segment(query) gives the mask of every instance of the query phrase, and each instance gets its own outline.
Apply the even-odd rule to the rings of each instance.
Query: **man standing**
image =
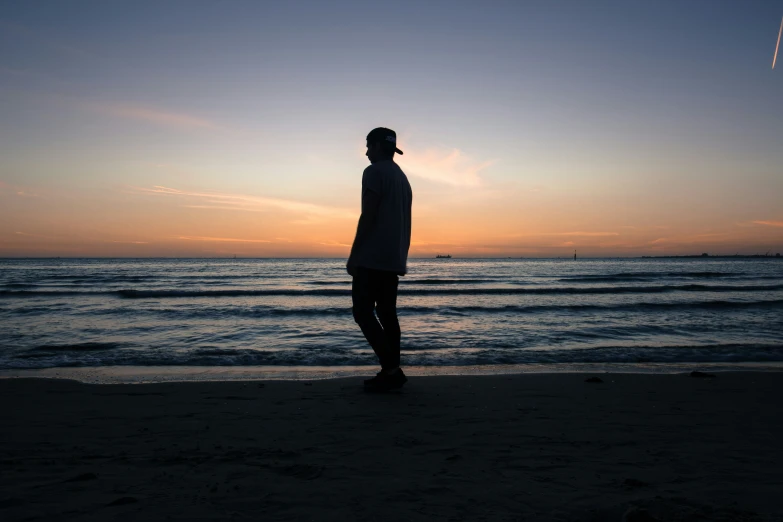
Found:
[[[386,128],[375,128],[367,136],[367,156],[372,164],[364,170],[362,181],[361,213],[356,234],[347,264],[347,271],[352,277],[352,294],[353,316],[380,361],[381,371],[373,378],[365,381],[365,388],[374,391],[383,391],[402,387],[407,379],[400,367],[400,328],[396,311],[398,276],[406,274],[411,231],[412,190],[405,174],[393,160],[395,153],[404,154],[396,146],[396,132]]]

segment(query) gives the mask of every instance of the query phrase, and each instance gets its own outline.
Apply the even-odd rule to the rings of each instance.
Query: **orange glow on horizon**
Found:
[[[19,186],[4,182],[0,186],[0,256],[195,257],[348,257],[359,214],[359,180],[355,181],[350,198],[335,198],[335,205],[303,199],[161,185],[107,188],[80,192],[49,189],[43,186]],[[576,249],[581,257],[601,257],[673,254],[782,252],[783,220],[773,214],[749,220],[726,215],[723,206],[707,207],[697,215],[692,203],[679,210],[671,204],[656,206],[628,205],[608,191],[586,198],[582,190],[550,188],[532,190],[523,185],[497,188],[485,179],[478,185],[449,185],[413,176],[414,198],[411,257],[430,257],[445,252],[457,257],[555,257],[569,255]]]

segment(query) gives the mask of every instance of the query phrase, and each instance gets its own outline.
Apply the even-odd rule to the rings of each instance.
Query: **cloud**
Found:
[[[454,243],[433,242],[427,241],[419,241],[411,240],[411,246],[435,246],[444,247],[455,246],[459,246],[458,244]]]
[[[19,231],[15,231],[14,234],[29,237],[33,237],[49,239],[59,239],[58,237],[46,235],[36,234],[27,233]]]
[[[720,232],[718,233],[708,233],[692,235],[683,239],[686,241],[696,241],[701,239],[710,238],[723,237],[731,235],[726,232]]]
[[[151,194],[160,196],[177,197],[189,202],[182,206],[194,208],[246,211],[254,212],[267,211],[274,208],[304,214],[310,218],[318,218],[331,217],[356,219],[355,213],[345,209],[330,207],[309,203],[283,199],[223,193],[187,191],[161,186],[155,186],[151,188],[132,188],[138,193]]]
[[[3,181],[0,181],[0,192],[5,192],[10,195],[15,195],[20,197],[31,198],[40,198],[45,197],[40,194],[33,192],[28,188],[23,186],[17,185],[13,185]]]
[[[512,238],[535,237],[569,236],[570,237],[604,237],[619,236],[620,234],[616,232],[595,232],[576,231],[572,232],[553,232],[541,233],[517,234],[506,236]]]
[[[753,221],[754,224],[758,224],[763,225],[775,227],[783,227],[783,221],[764,221],[758,220],[760,221]]]
[[[477,161],[455,148],[450,150],[431,149],[426,150],[421,153],[409,150],[397,160],[407,173],[440,183],[456,186],[474,187],[483,184],[479,173],[494,163],[493,161]]]
[[[182,205],[182,207],[187,208],[199,209],[222,210],[238,210],[250,212],[267,212],[269,208],[242,208],[235,206],[204,205]]]
[[[337,241],[331,240],[332,241],[324,242],[320,242],[317,244],[328,246],[351,247],[353,246],[350,244],[341,243]]]
[[[616,232],[586,232],[579,231],[575,232],[566,232],[546,234],[541,235],[566,236],[594,237],[619,236],[620,234]]]
[[[193,236],[176,236],[175,239],[191,241],[218,242],[232,242],[255,243],[270,243],[273,242],[269,240],[251,239],[229,238],[210,237]]]
[[[17,195],[23,197],[34,197],[32,198],[43,197],[38,194],[33,193],[24,191],[25,190],[21,190],[16,192]]]
[[[102,105],[94,104],[92,107],[102,113],[121,118],[147,122],[163,126],[190,129],[222,130],[219,126],[206,119],[192,115],[181,113],[176,113],[152,108],[130,105],[115,104],[111,105]]]

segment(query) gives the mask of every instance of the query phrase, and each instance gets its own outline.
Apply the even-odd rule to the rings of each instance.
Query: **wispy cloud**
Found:
[[[101,105],[103,104],[92,104],[92,108],[104,114],[120,118],[142,121],[158,125],[185,129],[222,130],[221,127],[209,120],[190,114],[172,112],[155,108],[131,105],[117,104]]]
[[[727,232],[719,232],[717,233],[706,233],[691,235],[682,239],[685,241],[697,241],[705,239],[711,239],[730,236],[731,234]]]
[[[328,246],[351,247],[353,245],[349,244],[341,243],[337,241],[331,240],[332,241],[322,242],[318,242],[318,244]]]
[[[176,236],[175,239],[190,241],[217,242],[231,242],[254,243],[270,243],[273,242],[269,240],[253,239],[229,238],[213,237],[191,236]]]
[[[539,233],[517,234],[506,236],[512,238],[535,237],[550,237],[557,236],[580,237],[604,237],[619,236],[620,234],[616,232],[604,232],[574,231],[572,232],[551,232]]]
[[[203,209],[218,210],[238,210],[250,212],[264,212],[268,211],[268,208],[262,208],[264,207],[256,208],[242,208],[235,206],[204,205],[182,205],[183,208]]]
[[[473,187],[482,185],[481,171],[492,165],[494,161],[478,161],[465,154],[457,148],[449,150],[437,149],[430,149],[420,152],[409,149],[397,160],[407,173],[433,181],[450,185]]]
[[[411,246],[418,246],[416,247],[425,246],[451,247],[461,246],[459,244],[455,243],[434,242],[428,241],[423,241],[411,240]]]
[[[12,185],[4,181],[0,181],[0,192],[4,192],[11,195],[28,198],[41,198],[45,196],[32,191],[28,188],[23,186],[16,185]]]
[[[17,235],[29,237],[33,237],[49,239],[60,239],[54,236],[53,236],[37,234],[34,234],[18,231],[15,232],[16,236]]]
[[[760,220],[758,221],[753,221],[754,224],[758,224],[763,225],[777,227],[783,227],[783,221],[778,221]]]
[[[16,195],[23,197],[30,197],[35,198],[42,197],[41,195],[33,193],[24,190],[20,190],[16,192]]]
[[[577,231],[575,232],[563,232],[557,233],[545,234],[543,235],[564,236],[594,237],[620,236],[620,234],[616,232],[589,232]]]
[[[225,193],[189,191],[161,186],[155,186],[151,188],[133,188],[134,192],[162,196],[180,198],[186,203],[182,206],[194,208],[246,211],[254,212],[267,211],[271,209],[280,209],[303,214],[310,219],[330,217],[337,218],[356,218],[355,212],[344,209],[291,200]]]

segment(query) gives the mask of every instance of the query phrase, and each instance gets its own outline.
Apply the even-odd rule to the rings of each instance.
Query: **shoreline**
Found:
[[[112,366],[90,367],[58,367],[39,369],[0,369],[0,381],[6,379],[61,379],[72,380],[87,384],[143,384],[189,382],[227,382],[263,380],[268,381],[310,381],[365,377],[373,375],[379,368],[374,365],[360,366],[335,366],[327,367],[305,366]],[[403,366],[407,375],[415,377],[462,376],[505,376],[535,374],[567,374],[580,373],[613,374],[681,374],[693,371],[726,372],[783,372],[783,362],[710,363],[706,362],[687,363],[574,363],[459,366]]]
[[[96,385],[56,379],[2,379],[0,385],[4,427],[0,432],[0,516],[5,520],[380,520],[453,520],[608,521],[723,520],[774,521],[783,517],[778,500],[782,460],[783,420],[779,399],[783,394],[783,380],[773,372],[726,372],[709,379],[679,374],[602,374],[602,382],[586,382],[587,373],[413,377],[401,392],[367,394],[353,378],[309,381],[213,382]]]

